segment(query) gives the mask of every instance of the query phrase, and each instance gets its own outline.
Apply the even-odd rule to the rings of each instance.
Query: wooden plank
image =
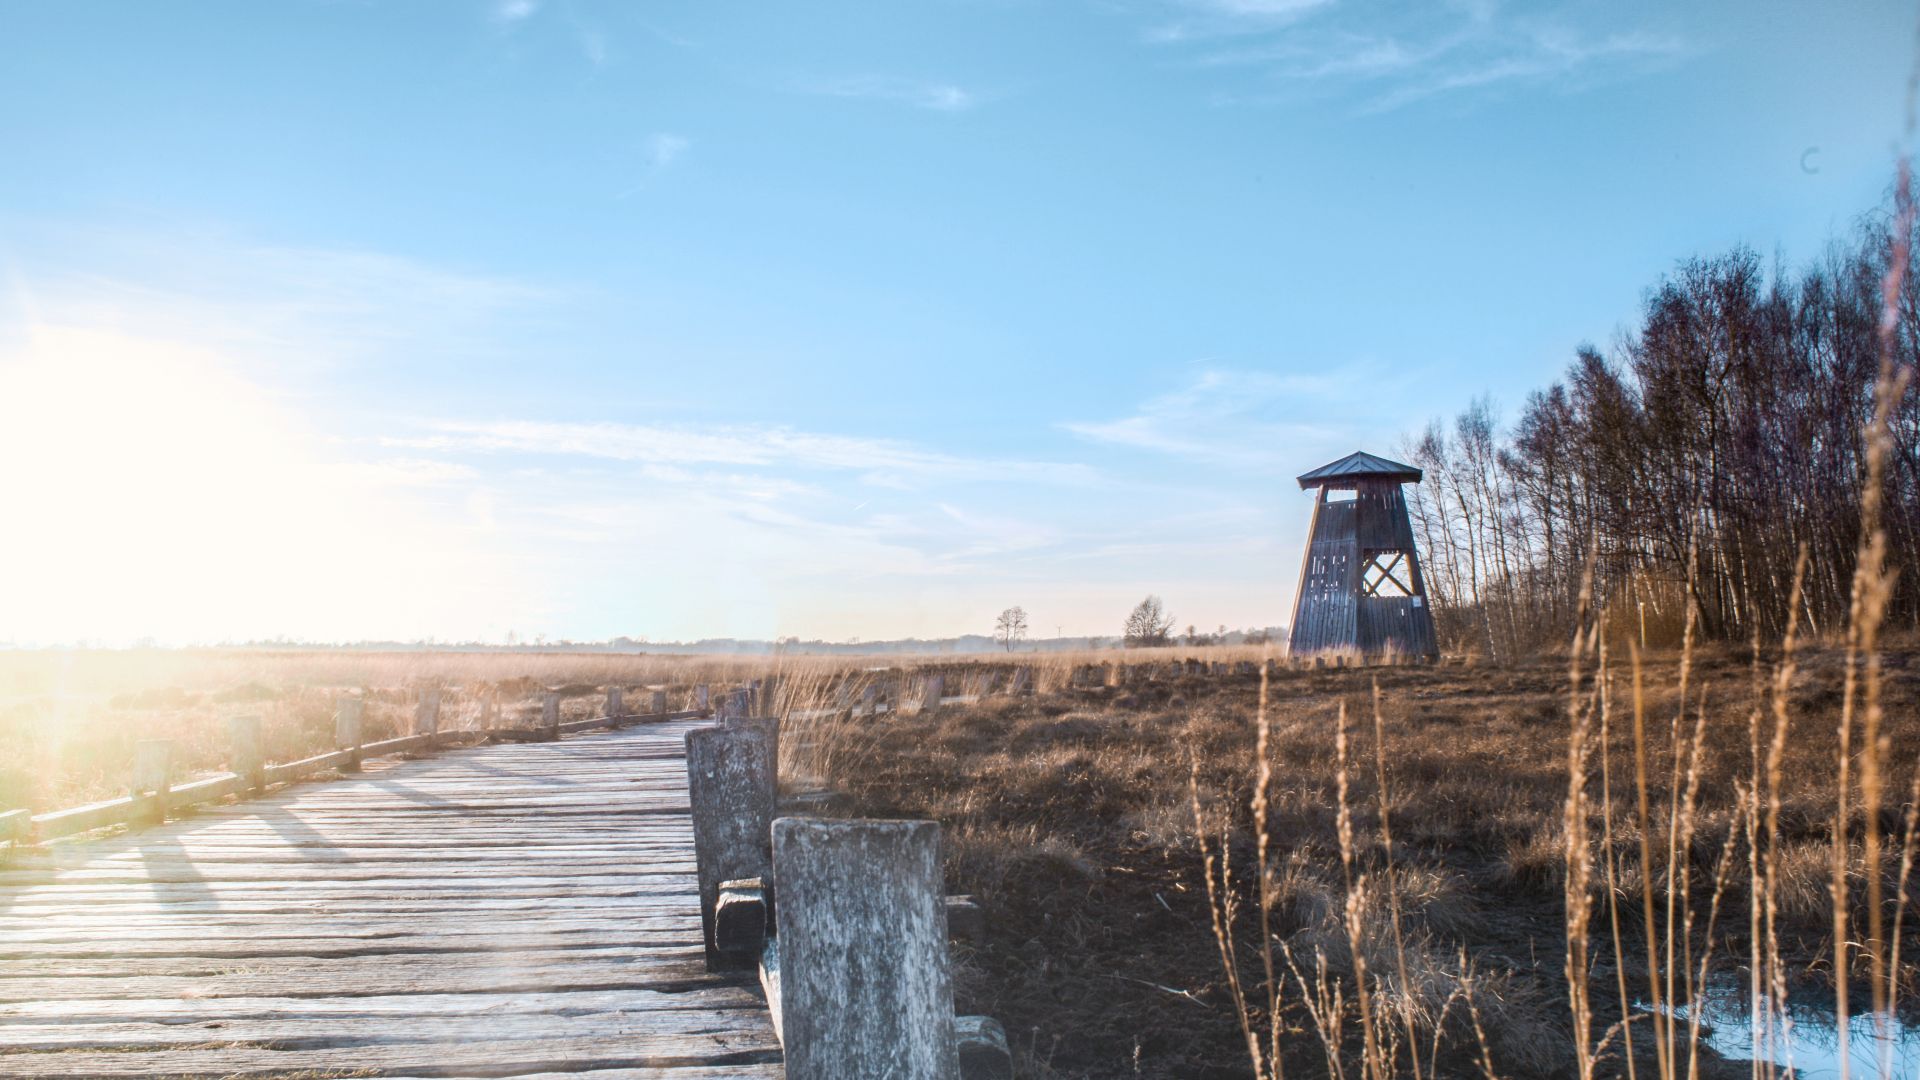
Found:
[[[92,1080],[103,1077],[133,1077],[171,1080],[271,1076],[291,1073],[366,1076],[402,1074],[429,1077],[467,1075],[502,1077],[544,1071],[582,1072],[591,1069],[749,1066],[778,1062],[780,1052],[769,1031],[761,1035],[722,1030],[652,1036],[619,1036],[601,1032],[591,1036],[508,1040],[488,1038],[484,1025],[478,1025],[461,1039],[426,1043],[321,1045],[296,1042],[283,1048],[220,1045],[219,1031],[203,1032],[200,1044],[180,1046],[164,1054],[118,1051],[16,1053],[0,1049],[0,1073],[29,1074],[41,1080]]]
[[[740,980],[706,973],[680,722],[577,741],[460,750],[414,765],[368,761],[365,772],[331,784],[282,790],[259,801],[214,805],[162,828],[33,848],[0,873],[0,1073],[57,1077],[336,1075],[430,1076],[781,1077],[780,1052],[758,994]],[[424,749],[432,731],[360,747],[362,755]],[[192,793],[245,788],[239,773],[199,780]],[[317,772],[339,762],[345,750],[304,763]]]

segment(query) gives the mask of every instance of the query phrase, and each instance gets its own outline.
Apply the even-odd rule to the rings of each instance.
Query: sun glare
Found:
[[[0,473],[0,499],[10,510],[10,526],[0,534],[0,642],[202,642],[287,635],[322,639],[381,632],[427,632],[442,594],[433,584],[458,568],[458,552],[441,550],[357,470],[325,460],[324,444],[292,406],[221,356],[190,346],[92,330],[41,329],[0,362],[0,452],[11,465]]]

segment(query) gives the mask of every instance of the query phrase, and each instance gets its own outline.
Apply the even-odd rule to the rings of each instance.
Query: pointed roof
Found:
[[[1421,482],[1423,474],[1420,469],[1364,452],[1357,451],[1352,454],[1298,476],[1297,480],[1302,489],[1317,487],[1345,487],[1360,479],[1387,479],[1402,482]]]

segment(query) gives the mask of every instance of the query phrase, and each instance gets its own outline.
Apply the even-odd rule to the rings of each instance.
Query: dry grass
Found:
[[[1425,1075],[1577,1076],[1585,1044],[1599,1076],[1622,1070],[1619,987],[1635,1002],[1652,994],[1643,942],[1654,941],[1663,997],[1682,1000],[1703,959],[1725,973],[1751,953],[1744,835],[1751,708],[1768,703],[1749,649],[1696,648],[1682,710],[1678,656],[1648,659],[1643,674],[1644,740],[1617,715],[1591,718],[1581,809],[1593,872],[1575,886],[1595,899],[1587,1042],[1579,1043],[1568,1008],[1568,670],[1563,660],[1507,669],[1452,667],[1279,673],[1268,688],[1266,755],[1261,756],[1259,677],[1191,678],[1051,693],[863,724],[833,759],[829,777],[847,793],[838,813],[935,817],[947,824],[949,889],[982,895],[994,922],[988,942],[963,965],[962,1008],[999,1015],[1043,1076],[1248,1076],[1250,1052],[1268,1060],[1263,1072]],[[1802,653],[1786,694],[1796,719],[1779,752],[1776,938],[1793,993],[1832,993],[1832,909],[1826,893],[1838,723],[1846,687],[1844,651]],[[1894,747],[1920,747],[1920,662],[1899,651],[1885,656],[1882,733]],[[1271,872],[1261,875],[1253,805],[1262,759],[1272,767],[1263,804]],[[1648,825],[1641,829],[1631,787],[1637,752],[1645,758]],[[1629,673],[1612,669],[1586,682],[1630,703]],[[1213,941],[1215,914],[1234,937],[1232,980]],[[1264,918],[1276,948],[1272,981],[1260,956]],[[1280,1005],[1280,1068],[1273,1068],[1271,999]],[[1912,781],[1910,749],[1888,784],[1903,793]],[[1882,829],[1897,836],[1905,804],[1883,807]],[[1633,1053],[1654,1076],[1653,1039],[1641,1035]],[[1684,813],[1683,841],[1668,855],[1669,823]],[[1343,799],[1339,714],[1349,712]],[[1691,1056],[1686,1024],[1675,1024],[1676,1053]],[[1368,998],[1362,1015],[1355,972],[1365,970]],[[1597,784],[1603,764],[1615,784],[1609,797]],[[1703,1047],[1697,1065],[1704,1075],[1718,1067]],[[1192,827],[1197,792],[1205,850]],[[1857,842],[1850,872],[1865,877]],[[1217,903],[1208,902],[1209,852]]]

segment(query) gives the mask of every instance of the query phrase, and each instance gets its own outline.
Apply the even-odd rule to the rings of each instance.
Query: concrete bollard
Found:
[[[248,793],[259,794],[265,787],[265,765],[262,735],[262,719],[258,716],[236,716],[227,718],[230,747],[230,770],[241,778]]]
[[[134,815],[135,820],[152,823],[165,821],[169,794],[172,785],[174,744],[172,740],[142,740],[136,744],[130,790],[132,797],[140,803]]]
[[[343,771],[357,771],[360,767],[360,746],[364,743],[363,732],[364,700],[354,697],[341,697],[336,701],[335,716],[335,748],[350,751],[349,759],[339,767]]]
[[[955,1080],[959,1073],[940,854],[940,827],[934,822],[781,818],[773,823],[773,863],[780,892],[776,913],[782,1029],[787,1075],[792,1080],[842,1080],[853,1077],[887,1077],[902,1080]]]
[[[427,744],[431,747],[436,743],[439,726],[441,695],[440,690],[427,690],[422,692],[416,706],[413,727],[413,734],[427,736]]]
[[[706,960],[710,970],[751,968],[756,958],[723,952],[716,936],[716,910],[722,884],[753,879],[773,879],[770,832],[776,803],[777,743],[770,726],[748,724],[731,727],[697,728],[686,734],[687,767]]]
[[[542,741],[557,741],[559,737],[560,711],[560,694],[550,691],[543,694],[542,703]]]

